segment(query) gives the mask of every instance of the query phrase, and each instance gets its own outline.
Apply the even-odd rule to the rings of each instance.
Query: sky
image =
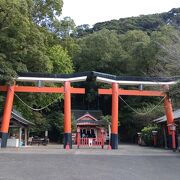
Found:
[[[172,8],[176,8],[180,7],[180,0],[63,0],[64,2],[61,18],[68,16],[69,16],[74,20],[76,25],[88,24],[92,26],[94,24],[98,22],[108,21],[108,20],[124,18],[125,17],[129,17],[141,15],[152,14],[157,13],[166,12],[172,9]]]

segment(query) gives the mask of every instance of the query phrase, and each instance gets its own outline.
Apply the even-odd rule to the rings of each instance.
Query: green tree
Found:
[[[111,124],[111,119],[112,119],[110,115],[105,115],[107,116],[101,116],[101,118],[106,126],[109,126],[107,125]]]
[[[28,18],[28,7],[26,1],[8,1],[2,0],[0,3],[0,64],[2,68],[1,69],[1,74],[0,78],[7,79],[9,80],[11,76],[15,76],[16,74],[16,70],[21,70],[25,71],[27,69],[25,64],[23,62],[22,57],[24,53],[24,46],[26,43],[26,34],[28,34],[29,30],[30,22]]]
[[[0,67],[1,65],[0,74],[0,80],[6,82],[17,76],[17,72],[27,71],[34,72],[64,73],[69,73],[73,72],[73,65],[70,57],[60,44],[61,40],[52,30],[54,27],[54,23],[57,19],[56,17],[60,15],[62,6],[62,1],[60,0],[55,1],[49,0],[44,1],[24,0],[19,1],[15,0],[10,1],[2,0],[0,3]],[[47,129],[49,125],[46,115],[51,110],[52,106],[47,108],[49,109],[38,112],[34,112],[25,106],[15,97],[15,101],[14,106],[23,113],[24,117],[33,121],[36,125],[33,132],[39,133],[43,130]],[[19,96],[25,103],[34,108],[41,108],[57,99],[62,99],[62,96],[55,94],[52,95],[48,94],[37,94],[25,93],[23,94],[18,94]],[[55,86],[55,84],[49,84],[47,85]]]
[[[0,2],[1,11],[0,12],[0,29],[1,27],[0,36],[0,63],[2,68],[1,71],[1,78],[5,79],[9,79],[16,76],[16,71],[43,71],[50,72],[52,68],[51,63],[47,54],[48,40],[50,36],[49,34],[44,32],[44,30],[32,22],[28,9],[29,8],[28,4],[26,0],[16,1],[4,1],[4,0]]]
[[[72,73],[73,71],[73,64],[69,55],[68,55],[67,51],[62,48],[62,46],[58,45],[56,45],[50,48],[49,49],[48,54],[50,59],[53,66],[52,72],[55,73]]]
[[[154,125],[150,124],[148,125],[141,130],[142,136],[143,141],[144,139],[145,144],[149,146],[153,144],[153,136],[152,131],[157,131],[160,129],[156,126],[158,125]]]
[[[37,0],[27,0],[28,5],[29,15],[32,19],[35,22],[40,25],[45,26],[51,27],[53,25],[54,21],[56,21],[58,16],[60,16],[62,9],[63,4],[63,0]]]
[[[55,31],[56,35],[60,36],[63,40],[64,39],[70,37],[71,34],[75,33],[76,28],[75,25],[74,20],[72,18],[68,17],[64,17],[61,21],[56,21]]]
[[[126,58],[126,54],[123,51],[119,40],[119,36],[114,32],[104,29],[104,30],[97,32],[94,33],[83,38],[79,39],[78,43],[81,49],[81,50],[74,59],[75,66],[77,71],[97,71],[111,73],[116,74],[120,74],[120,70],[124,70],[125,69],[122,62],[123,62],[124,58]],[[118,70],[117,68],[113,67],[118,67]]]
[[[62,112],[58,111],[54,112],[53,112],[49,114],[47,118],[50,126],[49,128],[50,134],[49,132],[49,136],[52,141],[56,141],[57,143],[57,141],[62,143],[63,139],[64,125],[64,116]]]
[[[167,76],[174,75],[179,75],[180,71],[179,72],[180,65],[179,67],[180,61],[179,63],[179,58],[180,52],[179,54],[180,46],[180,35],[179,30],[177,30],[171,26],[165,26],[160,29],[160,31],[153,32],[152,37],[153,41],[156,45],[159,51],[158,51],[156,55],[157,61],[157,68],[154,70],[157,75],[161,75],[162,74]]]
[[[139,120],[137,121],[140,121],[143,126],[147,126],[148,124],[152,122],[152,120],[157,119],[155,118],[163,116],[164,112],[164,107],[161,101],[163,100],[161,98],[160,100],[161,104],[157,105],[159,104],[145,103],[143,103],[143,107],[141,104],[142,107],[140,109],[140,107],[136,109],[137,113],[134,112],[134,116]]]

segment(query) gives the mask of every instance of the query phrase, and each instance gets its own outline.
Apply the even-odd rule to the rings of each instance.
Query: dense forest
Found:
[[[68,73],[88,71],[97,71],[122,76],[176,76],[180,75],[180,8],[174,9],[160,14],[144,15],[97,23],[92,28],[87,24],[76,26],[72,17],[66,17],[60,21],[59,19],[63,6],[63,0],[38,0],[14,0],[10,1],[4,0],[0,0],[0,76],[1,84],[11,83],[13,77],[17,77],[18,72],[34,72],[57,73]],[[40,135],[46,130],[49,130],[51,139],[55,141],[61,140],[63,132],[63,97],[59,95],[49,94],[39,94],[26,93],[17,95],[26,103],[33,108],[40,108],[45,106],[51,104],[48,108],[38,111],[31,110],[15,97],[14,108],[21,112],[25,118],[34,122],[36,126],[33,129],[33,133]],[[133,137],[139,129],[151,122],[151,120],[163,114],[163,104],[152,112],[143,116],[134,112],[124,103],[120,101],[119,119],[121,140],[123,138],[122,131],[126,132],[126,139],[123,141],[133,141]],[[97,88],[105,85],[99,84],[92,80],[88,80],[88,82],[74,84],[74,86],[86,87],[86,95],[72,96],[73,109],[101,109],[105,117],[111,113],[111,98],[107,96],[98,96],[97,92]],[[162,99],[158,98],[149,98],[123,97],[127,103],[139,112],[146,112],[157,104]],[[174,108],[179,108],[179,84],[170,88],[170,95],[173,100]],[[1,115],[6,94],[0,93]],[[56,86],[56,84],[51,84],[51,86]]]

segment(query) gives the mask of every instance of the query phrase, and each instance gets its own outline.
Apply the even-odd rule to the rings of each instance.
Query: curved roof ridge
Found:
[[[137,85],[141,84],[150,85],[169,85],[176,84],[179,79],[180,81],[180,76],[166,77],[159,77],[151,76],[153,77],[144,76],[146,77],[138,76],[118,76],[110,74],[100,72],[92,71],[88,71],[84,72],[81,72],[69,74],[52,74],[46,73],[30,72],[18,73],[18,78],[15,80],[20,81],[42,81],[61,82],[67,81],[76,82],[85,81],[89,78],[96,78],[96,81],[100,82],[109,83],[118,82],[116,83],[127,85]]]

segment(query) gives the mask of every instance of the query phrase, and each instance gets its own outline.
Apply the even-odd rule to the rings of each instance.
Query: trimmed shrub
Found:
[[[145,145],[149,146],[153,145],[153,138],[152,131],[158,131],[159,130],[157,126],[158,125],[150,125],[152,124],[149,125],[145,127],[141,130],[142,136],[142,140],[144,141]]]

